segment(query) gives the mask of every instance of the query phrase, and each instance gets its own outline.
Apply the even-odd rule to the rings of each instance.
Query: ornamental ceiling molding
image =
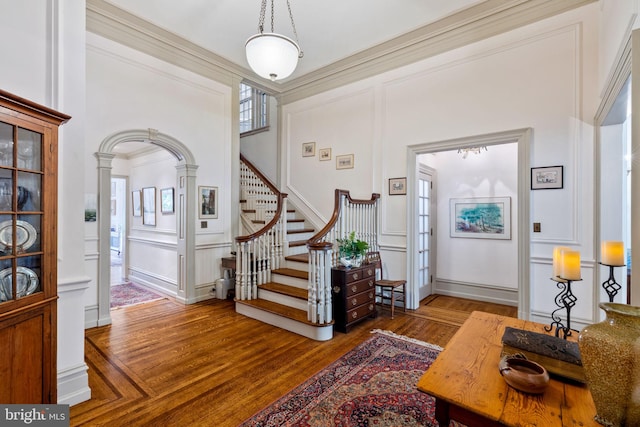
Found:
[[[87,0],[86,30],[111,40],[222,83],[231,86],[237,77],[250,81],[256,86],[277,97],[282,105],[351,83],[458,48],[597,1],[591,0],[488,0],[346,58],[286,82],[276,83],[263,80],[256,81],[254,73],[173,33],[148,22],[103,0]]]

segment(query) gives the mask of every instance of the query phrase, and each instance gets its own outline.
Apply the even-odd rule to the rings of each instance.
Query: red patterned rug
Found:
[[[417,390],[416,383],[441,351],[440,347],[389,332],[376,330],[370,338],[284,396],[243,423],[240,427],[295,426],[323,427],[332,426],[348,427],[363,426],[389,427],[410,426],[439,426],[434,417],[435,403],[432,397]],[[452,422],[455,427],[460,425]]]
[[[112,309],[120,307],[138,304],[164,298],[163,296],[152,291],[142,286],[134,284],[130,282],[111,286],[111,301],[110,306]]]

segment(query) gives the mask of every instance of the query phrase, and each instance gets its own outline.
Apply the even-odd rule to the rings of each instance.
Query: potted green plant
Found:
[[[338,243],[340,262],[347,268],[354,266],[359,267],[369,248],[368,242],[355,238],[355,231],[352,231],[348,236],[342,239],[336,239]]]

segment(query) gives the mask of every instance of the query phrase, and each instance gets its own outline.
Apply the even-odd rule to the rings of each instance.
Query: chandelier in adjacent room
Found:
[[[264,23],[266,10],[267,0],[262,0],[258,29],[259,33],[252,36],[247,40],[245,47],[247,60],[250,66],[256,74],[262,77],[271,79],[273,81],[283,79],[291,75],[297,66],[298,59],[303,57],[303,53],[298,44],[298,37],[291,10],[290,1],[286,0],[294,36],[297,40],[295,41],[285,36],[274,32],[274,0],[271,0],[271,32],[264,32]]]
[[[487,151],[489,151],[488,150],[487,146],[474,146],[476,147],[472,147],[462,148],[458,149],[458,153],[461,154],[463,159],[466,159],[469,153],[480,154],[482,150]]]

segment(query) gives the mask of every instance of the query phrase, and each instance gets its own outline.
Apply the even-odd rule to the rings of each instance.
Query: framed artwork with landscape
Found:
[[[217,187],[207,186],[199,186],[198,191],[200,204],[199,213],[199,218],[218,218],[218,209],[217,203],[218,199],[217,195],[218,189]]]
[[[354,167],[354,155],[352,154],[348,154],[346,155],[342,155],[336,156],[336,168],[337,170],[346,169],[350,169]]]
[[[389,179],[389,195],[405,195],[406,193],[406,177],[402,177],[404,178],[393,178]]]
[[[450,199],[450,236],[464,238],[495,239],[502,239],[507,240],[511,239],[511,197],[486,197],[484,198],[454,198]]]
[[[165,188],[161,190],[161,213],[165,214],[170,213],[174,213],[174,188]]]

